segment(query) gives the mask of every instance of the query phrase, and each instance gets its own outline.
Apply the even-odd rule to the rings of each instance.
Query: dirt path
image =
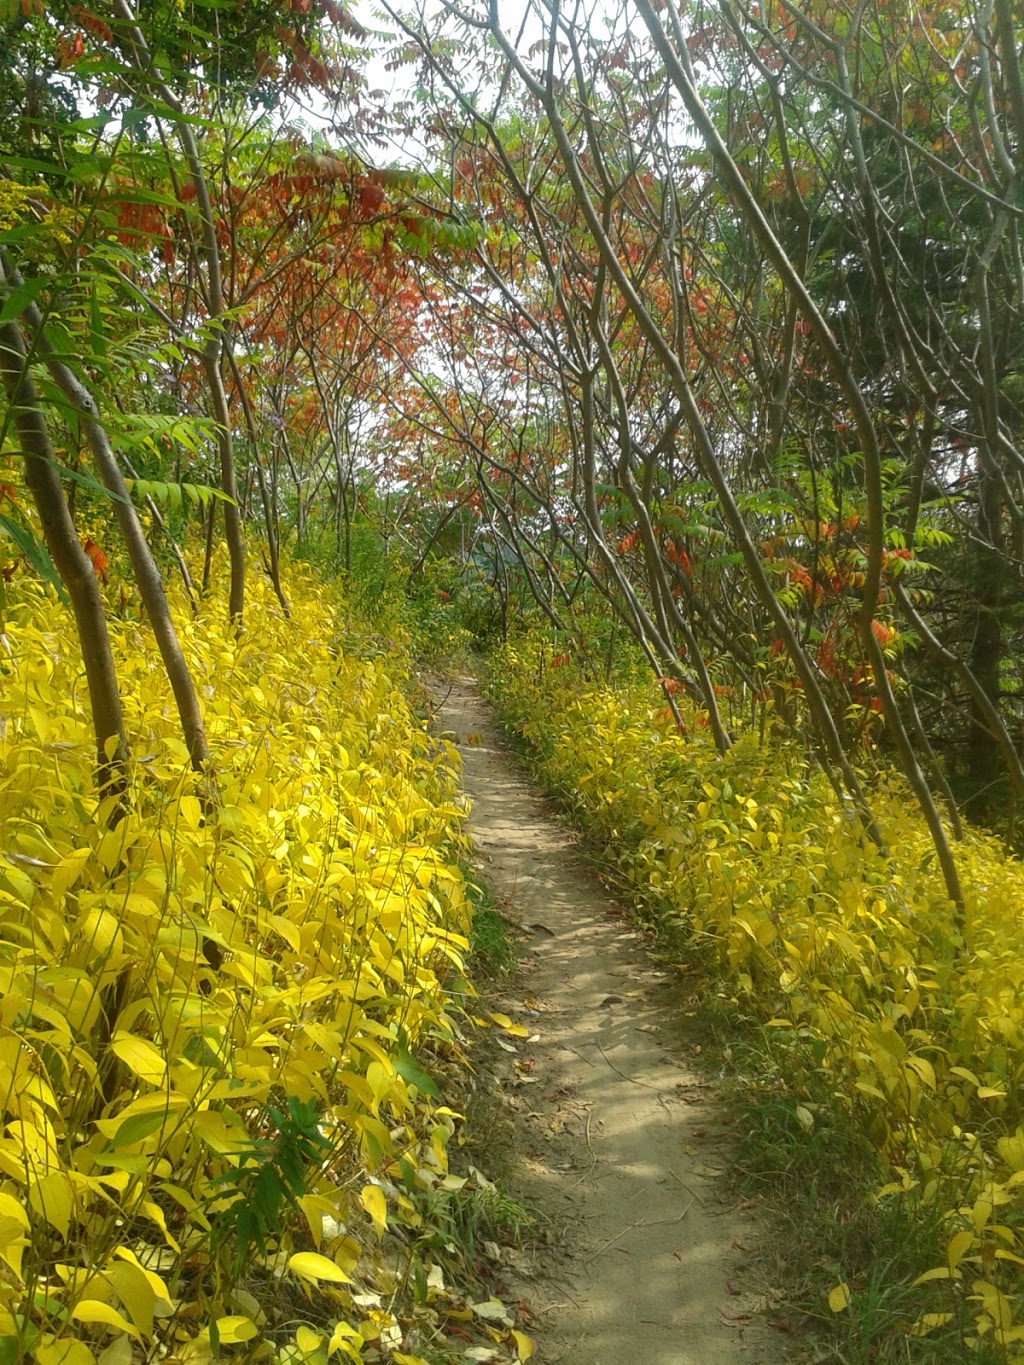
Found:
[[[759,1283],[751,1251],[760,1229],[718,1180],[726,1114],[706,1097],[707,1083],[687,1069],[673,1043],[672,1021],[681,1008],[679,993],[654,965],[610,896],[586,869],[573,840],[506,751],[471,679],[453,683],[437,719],[464,755],[464,788],[473,801],[472,827],[481,874],[526,934],[521,974],[506,1008],[531,1030],[530,1039],[505,1041],[495,1082],[514,1121],[522,1191],[560,1231],[561,1255],[552,1254],[510,1284],[510,1296],[522,1295],[536,1314],[537,1361],[562,1365],[714,1365],[720,1362],[774,1362],[786,1359],[774,1332],[752,1319]]]

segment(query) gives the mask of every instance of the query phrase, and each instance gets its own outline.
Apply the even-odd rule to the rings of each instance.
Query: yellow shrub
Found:
[[[219,602],[178,616],[184,648],[200,685],[219,789],[212,803],[191,772],[147,626],[130,615],[111,622],[134,756],[127,813],[119,818],[94,795],[87,699],[71,622],[41,587],[24,584],[6,600],[0,763],[0,1359],[69,1365],[130,1361],[132,1340],[170,1360],[204,1361],[237,1342],[261,1359],[360,1358],[364,1341],[400,1346],[402,1334],[388,1309],[395,1274],[371,1248],[389,1221],[416,1221],[406,1189],[442,1185],[453,1120],[412,1051],[453,1047],[445,983],[460,966],[469,914],[457,858],[462,817],[454,751],[429,739],[379,660],[340,648],[345,616],[325,588],[297,572],[288,586],[294,619],[284,621],[266,582],[252,581],[246,632],[236,641]],[[337,1323],[329,1343],[313,1331],[325,1314]]]
[[[930,1277],[972,1282],[978,1333],[1007,1347],[1024,1338],[1020,1309],[1024,1192],[1024,866],[983,833],[973,830],[956,850],[967,897],[961,932],[946,896],[925,825],[903,783],[894,777],[876,785],[871,802],[892,855],[886,858],[864,837],[853,812],[797,751],[744,733],[725,757],[718,757],[693,706],[682,706],[686,735],[661,719],[663,703],[653,684],[614,691],[589,685],[572,666],[549,667],[543,640],[508,645],[493,661],[490,688],[506,720],[532,742],[546,777],[605,839],[651,912],[680,927],[708,951],[729,985],[767,1022],[807,1041],[839,1106],[869,1133],[895,1175],[885,1194],[914,1186],[948,1212],[949,1258]]]

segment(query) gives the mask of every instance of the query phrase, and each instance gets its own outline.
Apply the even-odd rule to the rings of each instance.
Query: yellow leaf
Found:
[[[833,1313],[840,1313],[848,1307],[851,1300],[851,1292],[847,1283],[843,1282],[831,1289],[828,1298],[829,1307]]]
[[[386,1198],[382,1190],[376,1186],[368,1185],[363,1187],[360,1197],[362,1206],[371,1217],[378,1235],[382,1236],[386,1227],[387,1215],[387,1205]]]
[[[337,1220],[338,1214],[337,1202],[322,1195],[309,1194],[297,1197],[296,1202],[304,1214],[310,1232],[318,1249],[320,1248],[324,1234],[325,1217]]]
[[[114,1339],[103,1351],[98,1358],[97,1365],[133,1365],[133,1351],[129,1337],[122,1336]]]
[[[162,1085],[165,1081],[167,1069],[165,1059],[151,1042],[130,1034],[118,1034],[111,1043],[111,1049],[128,1067],[135,1075],[154,1085]]]
[[[198,831],[202,823],[202,810],[199,800],[193,795],[185,795],[180,798],[179,809],[183,822],[190,831]]]
[[[999,1138],[996,1145],[1001,1159],[1015,1172],[1024,1171],[1024,1132],[1018,1127],[1013,1135]]]
[[[20,1280],[23,1252],[29,1241],[26,1235],[29,1225],[28,1216],[21,1204],[12,1196],[0,1191],[0,1260],[4,1260]]]
[[[73,1193],[69,1178],[58,1170],[31,1182],[28,1188],[28,1200],[30,1207],[60,1233],[63,1239],[67,1239],[73,1208]]]
[[[473,1313],[477,1316],[487,1321],[496,1321],[507,1322],[511,1327],[511,1320],[507,1309],[501,1301],[492,1298],[490,1300],[470,1305]]]
[[[364,1337],[346,1322],[340,1320],[336,1325],[327,1349],[328,1357],[340,1349],[351,1355],[354,1349],[357,1355],[364,1342]],[[398,1356],[392,1357],[397,1360]]]
[[[33,1352],[36,1365],[94,1365],[95,1357],[90,1348],[82,1341],[70,1339],[58,1339],[48,1336],[37,1342]]]
[[[951,1270],[956,1267],[973,1244],[975,1240],[975,1234],[968,1230],[962,1230],[954,1235],[950,1240],[947,1247],[947,1262]]]
[[[139,1212],[155,1223],[163,1233],[168,1244],[176,1253],[181,1251],[180,1245],[168,1229],[164,1212],[153,1200],[142,1200],[139,1205]]]
[[[323,1336],[305,1325],[300,1325],[296,1331],[296,1343],[301,1351],[306,1355],[311,1354],[319,1348],[323,1341]]]
[[[94,905],[82,917],[78,925],[78,933],[85,943],[90,961],[102,963],[115,954],[120,954],[123,942],[123,937],[120,924],[116,916],[108,910]]]
[[[907,1059],[906,1065],[915,1071],[929,1088],[934,1090],[936,1086],[936,1079],[934,1069],[928,1060],[919,1056],[914,1056]]]
[[[257,1334],[258,1330],[256,1324],[246,1317],[237,1315],[218,1318],[216,1324],[218,1338],[222,1344],[237,1344],[252,1340]]]
[[[973,1072],[966,1068],[959,1066],[954,1066],[950,1068],[950,1074],[955,1075],[961,1078],[965,1079],[977,1088],[981,1085],[981,1081]]]
[[[524,1362],[532,1358],[535,1353],[535,1345],[531,1338],[523,1332],[513,1329],[512,1336],[516,1348],[518,1360]]]
[[[960,1272],[947,1266],[931,1268],[918,1277],[913,1283],[913,1287],[918,1287],[926,1283],[936,1280],[961,1279]]]
[[[0,1217],[13,1219],[21,1228],[28,1230],[30,1224],[29,1216],[23,1205],[11,1195],[0,1191]]]
[[[944,1326],[952,1319],[953,1314],[949,1312],[941,1313],[927,1313],[920,1316],[910,1329],[910,1335],[915,1337],[927,1335],[931,1331],[938,1327]]]
[[[118,1260],[126,1261],[145,1277],[157,1306],[157,1317],[169,1317],[173,1311],[171,1291],[157,1273],[145,1265],[128,1246],[117,1246],[114,1253]]]
[[[514,1023],[508,1015],[489,1011],[489,1018],[508,1034],[518,1037],[529,1037],[529,1030],[522,1025]]]
[[[314,1252],[303,1252],[292,1255],[288,1262],[288,1268],[301,1278],[315,1281],[322,1280],[341,1283],[353,1283],[340,1267],[327,1257]]]
[[[153,1332],[153,1322],[158,1296],[151,1279],[152,1272],[148,1273],[135,1260],[132,1253],[128,1252],[127,1257],[105,1270],[105,1277],[115,1289],[135,1325],[143,1336],[151,1339]],[[163,1288],[162,1299],[165,1313],[171,1307],[166,1297],[167,1291]],[[158,1284],[162,1284],[158,1277],[152,1275]]]
[[[70,1317],[80,1322],[105,1325],[140,1339],[140,1333],[115,1309],[110,1305],[97,1300],[81,1300],[71,1311]]]
[[[76,850],[64,857],[53,871],[50,885],[51,893],[55,901],[59,900],[78,880],[93,851],[90,848]]]

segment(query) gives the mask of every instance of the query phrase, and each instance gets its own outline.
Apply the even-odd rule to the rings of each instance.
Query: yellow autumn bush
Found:
[[[942,1209],[948,1229],[947,1255],[921,1281],[948,1281],[948,1312],[922,1313],[912,1330],[921,1335],[955,1317],[970,1324],[971,1340],[992,1342],[1012,1360],[1024,1360],[1024,1236],[1024,866],[991,837],[972,830],[956,850],[968,902],[961,922],[947,899],[924,822],[901,779],[878,779],[870,799],[891,854],[886,858],[862,833],[855,816],[796,747],[744,732],[725,757],[718,756],[692,704],[680,706],[688,733],[678,734],[653,683],[611,689],[590,684],[537,636],[505,646],[493,658],[488,683],[505,721],[529,740],[545,776],[604,839],[650,913],[686,933],[768,1026],[786,1031],[822,1075],[835,1106],[869,1134],[893,1176],[882,1197],[913,1189],[919,1199]]]
[[[42,586],[25,581],[6,592],[0,651],[0,1363],[127,1365],[144,1357],[203,1363],[230,1346],[253,1361],[415,1360],[392,1305],[400,1271],[379,1241],[389,1224],[417,1228],[417,1192],[445,1189],[454,1119],[429,1079],[431,1059],[459,1051],[446,988],[461,968],[469,911],[459,857],[462,819],[454,751],[427,736],[383,662],[325,587],[296,570],[288,584],[293,619],[285,620],[266,581],[252,580],[245,633],[236,640],[220,602],[177,613],[183,645],[200,686],[217,777],[215,801],[190,772],[168,688],[145,624],[131,607],[110,620],[133,753],[126,813],[96,801],[88,704],[71,618]]]

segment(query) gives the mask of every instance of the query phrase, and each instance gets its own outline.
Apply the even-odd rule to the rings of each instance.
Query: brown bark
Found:
[[[0,325],[0,372],[25,462],[25,479],[39,516],[47,548],[72,604],[86,676],[97,755],[97,783],[101,795],[123,795],[128,745],[105,611],[96,572],[77,535],[57,470],[52,444],[37,391],[28,368],[27,350],[20,326],[13,321]]]
[[[209,322],[201,362],[209,391],[216,425],[221,487],[228,500],[224,506],[225,530],[231,566],[228,615],[240,629],[244,609],[245,551],[234,458],[229,408],[221,371],[221,361],[230,343],[224,327],[225,305],[220,254],[209,188],[195,139],[181,103],[172,89],[158,77],[146,39],[127,0],[115,0],[114,9],[126,26],[124,46],[125,55],[160,100],[176,115],[175,128],[195,192],[201,225],[201,256],[206,269],[205,292]]]
[[[49,346],[38,309],[31,304],[24,314],[35,329],[37,353],[72,407],[79,415],[102,482],[113,496],[115,512],[136,579],[174,696],[184,737],[193,769],[198,772],[206,771],[210,758],[201,711],[191,674],[181,649],[164,590],[161,574],[148,545],[107,432],[100,421],[95,400],[69,367],[57,358]]]

